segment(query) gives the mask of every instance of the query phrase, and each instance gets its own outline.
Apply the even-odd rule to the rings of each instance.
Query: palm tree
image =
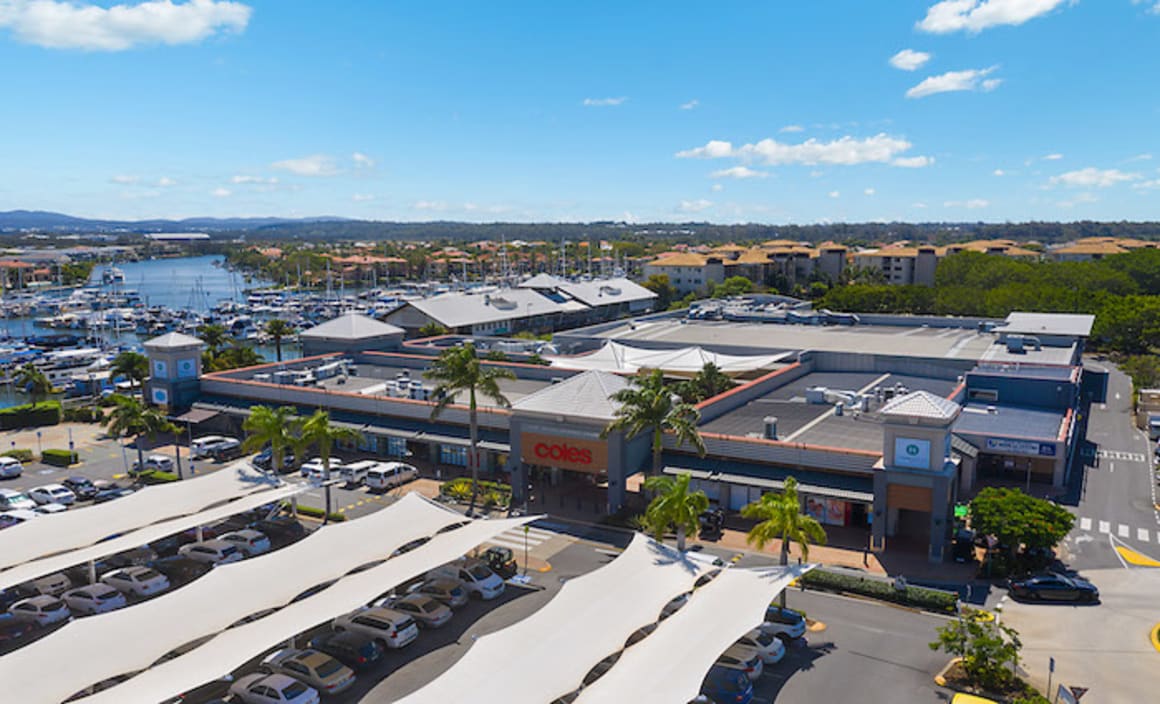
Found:
[[[796,543],[804,561],[809,559],[809,544],[826,545],[826,534],[822,526],[813,518],[801,512],[796,479],[791,476],[786,479],[783,494],[766,493],[757,501],[742,507],[742,516],[760,521],[747,534],[747,543],[754,546],[760,551],[771,541],[777,539],[781,541],[780,564],[785,567],[788,563],[791,543]],[[786,599],[783,589],[780,599],[780,606],[785,609]]]
[[[328,523],[331,503],[330,470],[330,455],[334,442],[359,442],[362,438],[362,434],[352,429],[333,425],[330,420],[328,412],[318,409],[313,415],[303,421],[300,427],[300,436],[302,447],[316,446],[324,468],[325,509],[323,523]]]
[[[207,350],[212,356],[216,356],[219,350],[232,342],[232,339],[224,326],[213,324],[206,324],[198,327],[196,331],[201,340],[207,345]]]
[[[659,542],[670,526],[676,526],[678,550],[683,552],[686,547],[686,534],[695,536],[699,528],[699,515],[708,509],[709,501],[704,491],[689,491],[690,479],[689,474],[682,474],[675,477],[665,476],[653,476],[645,480],[645,488],[655,494],[644,514],[644,523]]]
[[[294,335],[294,328],[287,321],[275,318],[268,321],[265,326],[265,332],[273,339],[276,349],[276,361],[282,362],[282,339]]]
[[[110,370],[113,375],[126,377],[136,386],[140,387],[149,375],[149,362],[146,356],[137,352],[125,351],[118,354],[113,360]]]
[[[143,447],[140,439],[142,434],[151,440],[158,434],[163,433],[176,432],[177,428],[157,409],[145,406],[137,398],[114,393],[111,397],[115,405],[107,417],[103,421],[107,428],[107,432],[114,437],[120,438],[130,435],[134,435],[140,468],[144,468],[144,458]]]
[[[720,370],[713,362],[707,362],[692,378],[680,385],[680,395],[686,402],[695,404],[718,395],[735,387],[737,383],[731,378]]]
[[[648,372],[643,372],[632,379],[630,386],[616,392],[611,398],[619,404],[615,417],[602,432],[602,438],[614,431],[622,431],[631,437],[646,431],[652,432],[652,466],[650,476],[660,475],[663,436],[668,431],[675,436],[678,446],[688,443],[694,447],[700,456],[704,456],[706,449],[697,427],[701,413],[693,406],[680,400],[665,384],[663,374],[659,369]]]
[[[437,400],[430,416],[433,421],[454,401],[457,395],[464,392],[468,393],[470,447],[468,461],[471,472],[472,490],[468,514],[473,514],[478,495],[478,469],[479,465],[477,407],[477,395],[481,394],[501,407],[510,407],[510,402],[503,394],[497,382],[501,379],[514,379],[515,375],[509,370],[481,364],[473,343],[468,342],[456,347],[448,349],[441,353],[423,375],[427,378],[439,382],[433,393]]]
[[[243,450],[248,453],[257,452],[268,444],[271,450],[271,473],[282,472],[285,452],[292,442],[292,432],[295,409],[287,406],[275,408],[267,406],[252,406],[250,416],[243,422],[243,429],[247,431],[248,435],[243,444]]]
[[[53,390],[53,385],[45,373],[31,363],[27,363],[18,369],[14,382],[17,386],[23,388],[31,397],[34,404],[47,397]]]
[[[223,371],[259,365],[266,360],[251,347],[234,343],[222,350],[211,358],[209,367],[213,371]]]

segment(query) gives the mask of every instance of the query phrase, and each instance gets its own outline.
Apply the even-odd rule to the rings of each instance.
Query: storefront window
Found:
[[[467,466],[468,448],[455,446],[440,445],[440,462],[443,464],[457,466]]]
[[[386,454],[391,457],[403,457],[407,456],[407,443],[405,438],[388,437],[386,444]]]

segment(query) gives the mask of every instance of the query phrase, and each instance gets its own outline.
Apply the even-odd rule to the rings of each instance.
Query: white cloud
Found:
[[[712,192],[720,192],[724,190],[724,186],[719,183],[714,183],[711,187]]]
[[[923,209],[927,208],[927,204],[923,202],[914,202],[911,207],[915,209]]]
[[[918,29],[930,33],[940,34],[961,31],[977,33],[994,26],[1016,26],[1046,14],[1065,4],[1069,0],[942,0],[928,8],[926,16],[916,24]]]
[[[624,103],[629,98],[625,97],[608,97],[604,98],[586,98],[582,101],[582,105],[586,107],[605,107],[618,106]]]
[[[1143,153],[1130,158],[1126,161],[1132,162],[1141,161],[1149,161],[1153,159],[1153,155],[1149,153]]]
[[[906,94],[906,98],[919,98],[940,93],[963,91],[978,91],[989,92],[1001,85],[1001,79],[986,79],[985,77],[998,69],[997,65],[984,69],[971,69],[959,71],[952,71],[942,74],[928,77],[908,90]]]
[[[1068,172],[1050,178],[1050,185],[1061,185],[1070,187],[1101,188],[1108,188],[1119,183],[1135,181],[1141,178],[1139,174],[1122,172],[1116,169],[1103,170],[1092,167]]]
[[[946,201],[943,205],[948,208],[955,208],[978,209],[987,208],[991,203],[987,200],[978,198],[961,201]]]
[[[752,169],[745,166],[737,166],[729,168],[715,171],[709,175],[713,178],[730,178],[739,179],[766,178],[769,173]]]
[[[1160,178],[1151,180],[1134,183],[1132,187],[1138,190],[1149,190],[1160,189]]]
[[[866,188],[864,191],[864,195],[870,197],[868,196],[873,196],[876,194],[876,190],[873,188]]]
[[[121,51],[140,46],[161,44],[172,45],[196,43],[217,34],[245,31],[253,10],[243,3],[220,0],[190,0],[186,3],[169,0],[150,0],[133,4],[125,3],[104,7],[86,2],[67,2],[60,0],[4,0],[0,5],[0,27],[8,28],[19,41],[47,48],[101,51]]]
[[[280,181],[275,177],[271,177],[267,178],[263,177],[247,175],[234,175],[231,179],[231,183],[241,185],[246,184],[269,185],[276,185]]]
[[[678,206],[676,211],[683,213],[695,213],[703,211],[713,206],[713,202],[705,199],[691,200],[682,200]]]
[[[357,202],[365,202],[374,200],[375,196],[371,194],[366,194],[356,193],[351,196],[352,201]]]
[[[680,110],[690,110],[694,109],[699,106],[699,99],[693,99],[689,101],[680,105]]]
[[[831,198],[836,199],[840,197],[840,192],[836,190],[828,192],[828,196]]]
[[[211,195],[218,198],[222,198],[229,197],[232,193],[231,191],[223,187],[218,187],[210,192],[210,196]]]
[[[921,168],[929,166],[935,161],[933,157],[923,156],[916,156],[914,157],[902,157],[896,158],[890,163],[894,166],[906,168]]]
[[[858,139],[848,136],[825,142],[812,138],[799,144],[787,144],[768,138],[755,143],[736,146],[727,141],[711,140],[703,146],[681,151],[675,154],[676,158],[734,158],[746,162],[754,162],[769,165],[801,164],[806,165],[828,164],[851,165],[866,163],[889,163],[912,146],[911,142],[882,133],[865,139]]]
[[[414,203],[412,207],[417,210],[426,211],[445,211],[449,209],[449,205],[443,201],[419,200]]]
[[[993,171],[993,175],[997,177],[1001,177],[1006,175],[1005,171],[1001,169],[996,169]]]
[[[1064,157],[1064,155],[1059,153],[1051,153],[1053,154],[1048,154],[1042,157],[1043,160],[1049,161],[1053,161],[1062,160]]]
[[[779,129],[779,133],[798,133],[803,132],[805,128],[799,125],[791,124],[792,125],[787,125]]]
[[[921,67],[929,61],[932,55],[926,52],[915,51],[910,49],[904,49],[892,56],[889,60],[890,65],[898,69],[906,71],[914,71]]]
[[[355,152],[350,156],[356,169],[366,169],[373,168],[376,164],[375,160],[367,155],[360,152]]]
[[[288,159],[276,162],[270,165],[274,168],[284,170],[299,176],[324,177],[338,174],[339,170],[333,158],[325,155],[312,155],[307,157]]]
[[[110,178],[110,182],[119,185],[131,185],[136,184],[140,181],[139,177],[131,175],[115,175]]]
[[[177,185],[177,181],[171,178],[167,177],[160,177],[156,183],[157,186],[162,187],[171,187]]]

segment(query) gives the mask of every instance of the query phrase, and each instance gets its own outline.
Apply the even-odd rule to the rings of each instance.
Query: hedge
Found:
[[[834,591],[845,592],[939,612],[953,612],[959,596],[955,593],[908,585],[904,594],[896,589],[891,582],[875,579],[824,571],[816,569],[799,578],[807,587]]]
[[[41,461],[46,464],[61,467],[66,467],[79,462],[79,457],[77,452],[63,449],[45,449],[41,455]]]
[[[136,475],[137,480],[146,485],[161,484],[173,482],[178,480],[178,476],[174,473],[157,470],[147,470]]]
[[[443,483],[440,488],[440,493],[449,496],[454,497],[460,495],[464,492],[469,496],[471,491],[471,479],[466,477],[462,477]],[[511,494],[511,487],[507,484],[483,480],[479,482],[479,492],[482,494],[490,492],[497,492],[501,494]]]
[[[22,428],[46,426],[60,424],[62,417],[62,411],[61,402],[54,400],[32,404],[25,404],[4,409],[0,409],[0,430],[8,430]]]
[[[98,409],[87,406],[72,407],[64,408],[63,413],[63,421],[70,422],[99,423],[103,421],[103,413]]]
[[[13,457],[23,463],[31,462],[34,456],[31,449],[21,448],[16,448],[0,453],[2,456]]]
[[[327,516],[322,509],[299,505],[297,509],[298,514],[314,518],[321,519]],[[341,522],[347,520],[346,514],[341,513],[329,513],[329,520],[335,522]]]

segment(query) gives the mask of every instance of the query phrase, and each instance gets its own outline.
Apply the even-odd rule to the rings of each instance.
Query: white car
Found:
[[[418,471],[414,466],[400,462],[387,462],[385,463],[377,463],[377,466],[367,472],[365,479],[366,486],[371,490],[386,491],[418,478]]]
[[[255,673],[238,678],[229,688],[229,693],[235,698],[246,704],[319,704],[320,696],[316,690],[286,675],[276,674]]]
[[[11,527],[39,517],[43,515],[34,510],[24,509],[16,509],[8,511],[0,512],[0,529]]]
[[[182,546],[179,550],[179,554],[193,560],[214,565],[215,566],[237,562],[243,559],[244,555],[234,543],[215,539],[192,543]]]
[[[333,629],[340,632],[349,631],[368,636],[386,648],[401,648],[415,640],[419,633],[417,624],[410,616],[391,609],[379,607],[370,607],[335,618],[332,624]]]
[[[322,459],[317,457],[309,460],[300,467],[301,476],[312,481],[323,481],[325,478],[325,467]],[[330,456],[329,461],[330,474],[332,479],[336,479],[340,477],[343,464],[342,460]]]
[[[221,436],[210,435],[197,438],[192,441],[190,445],[190,457],[197,458],[208,457],[213,451],[231,439]]]
[[[10,511],[18,509],[34,510],[37,503],[26,494],[22,492],[5,488],[0,488],[0,511]]]
[[[717,659],[716,664],[721,664],[744,671],[751,682],[759,679],[763,672],[763,660],[758,650],[753,648],[738,644],[733,644]]]
[[[235,545],[247,558],[267,552],[271,549],[271,543],[268,537],[262,532],[252,529],[244,529],[223,534],[217,539]]]
[[[66,512],[69,507],[59,503],[45,503],[37,506],[34,511],[39,514],[52,514]]]
[[[767,608],[764,622],[758,627],[762,632],[775,635],[784,640],[792,640],[803,637],[806,631],[806,625],[805,620],[800,613],[788,608],[782,609],[774,604]]]
[[[736,641],[738,645],[746,646],[757,651],[761,657],[763,664],[772,665],[781,661],[786,653],[784,642],[774,634],[764,632],[759,628],[754,628]]]
[[[72,616],[66,603],[55,596],[41,595],[19,601],[9,607],[8,612],[19,621],[34,622],[40,626],[45,626],[67,620]]]
[[[14,457],[0,456],[0,478],[16,478],[21,476],[23,471],[22,463]]]
[[[72,505],[76,500],[76,495],[70,490],[63,485],[54,483],[35,487],[28,492],[28,496],[38,504],[43,505],[44,504],[55,503],[67,506]]]
[[[135,472],[148,471],[172,472],[174,469],[174,462],[172,458],[162,455],[151,455],[145,459],[143,470],[139,462],[135,462],[133,468]]]
[[[144,566],[132,566],[108,572],[100,578],[101,582],[116,589],[123,594],[144,597],[151,596],[170,589],[171,583],[167,577],[154,569]]]
[[[476,596],[484,600],[489,600],[499,597],[505,591],[505,582],[484,563],[478,559],[466,558],[431,569],[426,575],[427,579],[446,578],[459,580],[471,595]]]
[[[127,603],[125,596],[116,589],[105,584],[99,583],[70,590],[64,593],[63,600],[71,611],[78,614],[97,614],[104,613],[125,607]]]

